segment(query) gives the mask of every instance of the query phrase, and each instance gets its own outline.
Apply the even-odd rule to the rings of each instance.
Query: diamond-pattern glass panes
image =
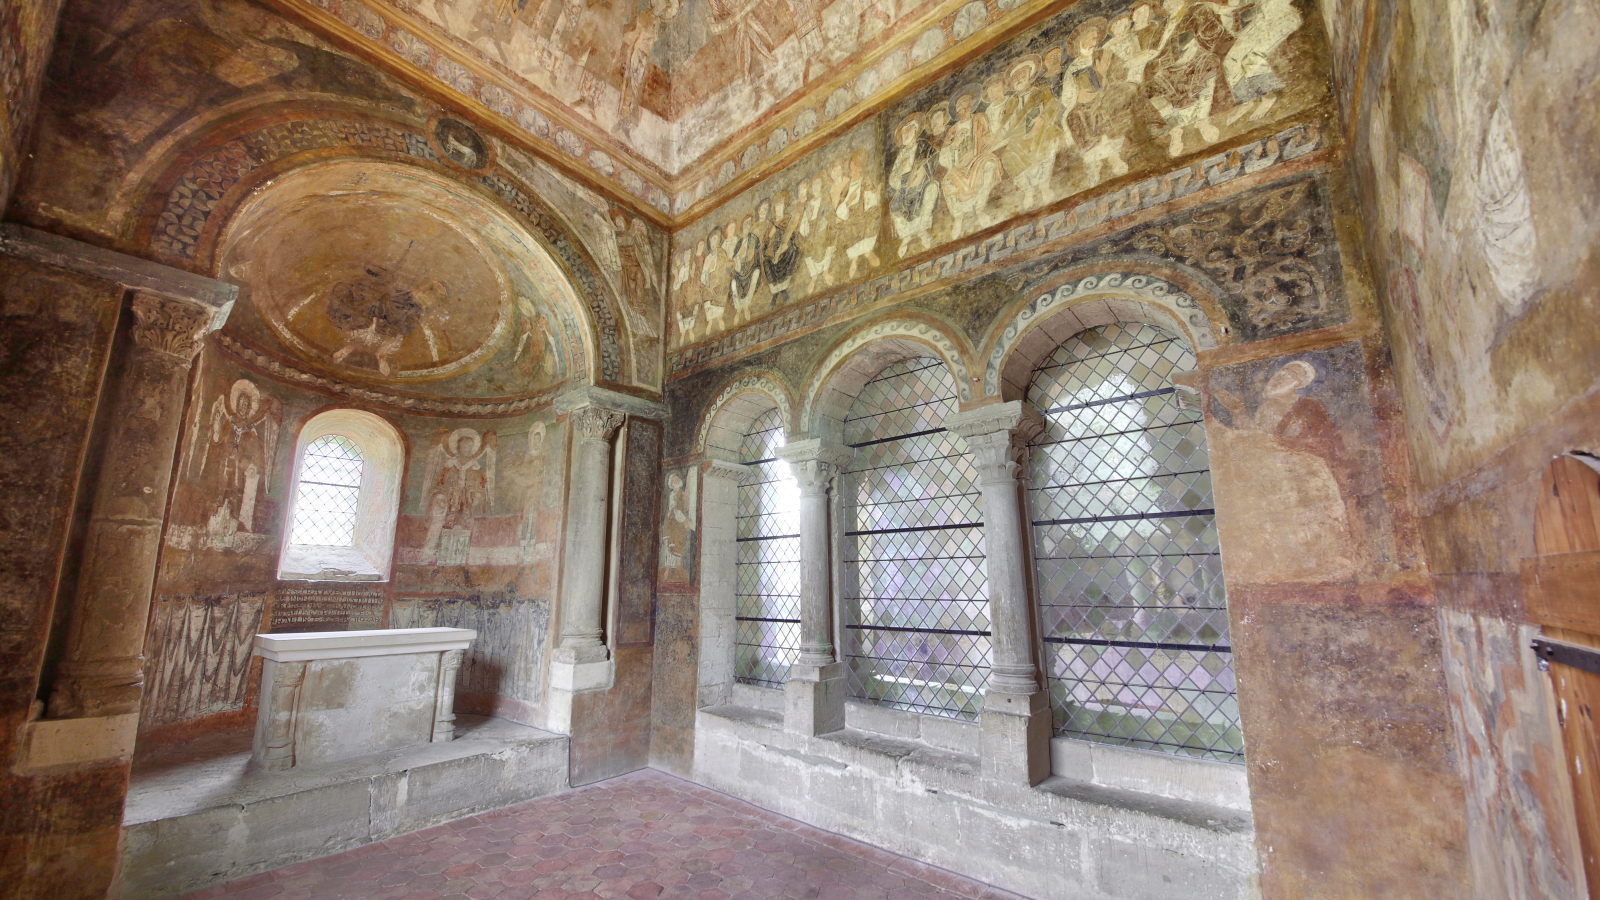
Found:
[[[776,451],[785,441],[780,410],[774,408],[756,419],[742,442],[741,459],[749,470],[739,486],[736,519],[736,681],[768,687],[783,687],[798,652],[800,636],[800,577],[799,488],[787,462],[777,458]]]
[[[971,720],[981,708],[989,672],[990,630],[981,502],[976,472],[959,438],[941,427],[946,416],[956,410],[956,384],[942,361],[936,358],[916,358],[889,366],[862,388],[845,422],[845,441],[857,451],[843,479],[845,644],[849,665],[849,692],[855,699],[923,713]]]
[[[291,544],[307,546],[353,547],[357,510],[363,473],[363,459],[359,449],[351,440],[339,435],[325,435],[312,441],[304,451],[294,509]]]
[[[1034,371],[1028,399],[1044,414],[1048,427],[1033,443],[1030,468],[1034,547],[1055,724],[1061,736],[1237,763],[1244,759],[1207,449],[1201,412],[1180,403],[1171,376],[1195,367],[1194,355],[1180,339],[1151,325],[1119,323],[1090,329],[1064,343]]]

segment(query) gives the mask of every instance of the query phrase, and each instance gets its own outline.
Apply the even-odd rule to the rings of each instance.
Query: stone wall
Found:
[[[1548,677],[1532,667],[1519,566],[1533,551],[1533,515],[1541,474],[1552,457],[1575,450],[1600,451],[1595,390],[1600,341],[1594,313],[1600,270],[1595,251],[1600,221],[1588,199],[1600,195],[1594,37],[1600,30],[1600,13],[1590,4],[1403,0],[1397,3],[1343,4],[1341,44],[1354,64],[1336,68],[1371,259],[1390,337],[1404,426],[1420,489],[1421,527],[1440,615],[1446,673],[1467,804],[1466,831],[1475,897],[1583,897],[1584,874]]]
[[[5,0],[0,6],[0,212],[5,209],[27,153],[41,84],[54,44],[57,20],[63,0]]]

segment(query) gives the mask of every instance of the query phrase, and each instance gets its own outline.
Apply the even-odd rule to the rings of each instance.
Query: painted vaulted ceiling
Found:
[[[429,82],[512,137],[540,149],[635,204],[660,222],[685,221],[891,99],[1070,0],[273,0],[277,5],[391,65]]]

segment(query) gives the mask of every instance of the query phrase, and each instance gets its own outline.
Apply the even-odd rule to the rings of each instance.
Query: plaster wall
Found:
[[[57,19],[63,0],[5,0],[0,6],[0,211],[5,209],[29,148],[29,141],[44,73],[54,45]]]
[[[1591,3],[1460,3],[1447,0],[1403,0],[1333,13],[1349,63],[1336,69],[1370,255],[1391,342],[1406,437],[1419,481],[1422,533],[1440,614],[1445,667],[1465,793],[1474,897],[1583,897],[1584,875],[1548,677],[1532,668],[1519,567],[1533,553],[1533,514],[1541,472],[1556,454],[1600,448],[1595,389],[1600,353],[1594,306],[1600,285],[1597,140],[1600,136],[1594,39],[1600,35],[1600,11]]]

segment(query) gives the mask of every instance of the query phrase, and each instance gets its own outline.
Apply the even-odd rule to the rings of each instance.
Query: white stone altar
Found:
[[[368,755],[419,744],[452,741],[454,734],[453,704],[456,676],[466,649],[477,636],[475,630],[453,627],[255,635],[254,653],[265,659],[251,763],[269,772]]]

